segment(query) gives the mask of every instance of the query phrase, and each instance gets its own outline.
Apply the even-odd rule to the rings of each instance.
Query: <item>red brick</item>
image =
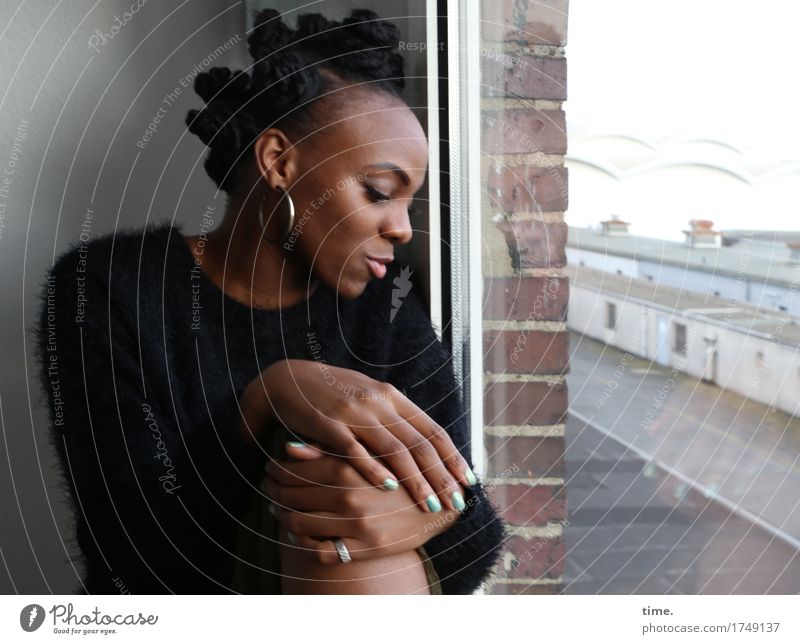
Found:
[[[501,583],[505,579],[556,579],[563,574],[565,562],[565,545],[561,537],[532,537],[528,539],[517,536],[513,536],[508,539],[506,549],[512,553],[512,557],[509,562],[510,569],[506,571],[502,561],[498,566],[496,577]]]
[[[500,483],[493,485],[487,485],[487,491],[492,501],[507,522],[513,525],[523,526],[530,525],[545,525],[551,521],[563,521],[566,516],[566,488],[562,485],[529,485],[521,483]]]
[[[566,263],[565,245],[567,236],[567,226],[564,222],[552,223],[546,223],[536,220],[528,220],[514,221],[504,220],[497,224],[499,229],[504,234],[511,258],[512,267],[517,269],[524,268],[546,268],[563,267]]]
[[[481,2],[481,35],[483,39],[497,41],[515,41],[527,44],[560,46],[566,44],[568,22],[567,18],[568,0],[494,0],[490,2]]]
[[[549,425],[561,423],[565,418],[567,406],[567,383],[525,382],[491,382],[486,384],[484,395],[484,420],[486,425]]]
[[[482,113],[482,147],[485,152],[505,154],[523,153],[565,154],[567,150],[567,137],[564,111],[560,110],[511,109],[507,110],[487,110]]]
[[[513,471],[513,476],[530,478],[545,477],[563,477],[565,473],[564,454],[564,437],[508,436],[498,436],[484,433],[485,452],[488,460],[488,472],[491,477],[506,472]]]
[[[484,293],[483,318],[490,320],[565,321],[568,309],[569,289],[569,279],[564,277],[520,276],[508,277],[486,278],[484,284]]]
[[[530,165],[509,166],[497,163],[489,169],[487,180],[488,194],[492,205],[502,210],[507,214],[523,212],[540,213],[550,211],[560,212],[566,210],[568,205],[568,170],[564,167],[542,167]]]
[[[486,50],[481,57],[481,90],[483,95],[510,98],[523,98],[557,100],[567,100],[567,70],[566,59],[513,54],[491,54]]]
[[[540,374],[549,375],[566,373],[568,369],[568,352],[569,338],[567,332],[540,331],[526,329],[505,331],[493,330],[484,331],[484,369],[495,373]]]

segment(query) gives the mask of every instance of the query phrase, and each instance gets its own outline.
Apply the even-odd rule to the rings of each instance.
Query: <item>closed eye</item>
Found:
[[[383,193],[377,190],[371,186],[367,185],[366,190],[369,196],[375,201],[386,201],[390,200],[390,196]]]
[[[387,202],[391,200],[390,196],[383,193],[370,186],[366,185],[366,190],[371,199],[376,202]],[[421,208],[414,206],[408,208],[409,217],[414,218],[421,216],[423,212]]]

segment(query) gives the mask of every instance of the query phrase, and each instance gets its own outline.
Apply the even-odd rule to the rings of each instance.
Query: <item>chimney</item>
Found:
[[[698,219],[689,220],[690,230],[685,230],[682,232],[686,235],[685,243],[691,247],[708,248],[715,248],[720,246],[720,232],[713,230],[713,224],[712,220]]]
[[[602,232],[604,236],[618,236],[627,235],[630,223],[620,220],[617,215],[612,215],[611,219],[601,222]]]
[[[791,242],[785,242],[790,250],[790,256],[789,261],[793,264],[800,264],[800,241],[795,241]]]

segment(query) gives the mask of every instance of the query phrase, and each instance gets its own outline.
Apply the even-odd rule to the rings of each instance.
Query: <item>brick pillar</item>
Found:
[[[482,169],[486,191],[482,221],[484,237],[484,440],[488,462],[486,482],[490,494],[510,526],[511,537],[486,592],[497,594],[558,594],[564,565],[563,527],[567,511],[564,465],[564,426],[567,404],[568,337],[565,325],[568,299],[568,280],[559,271],[565,264],[567,189],[565,116],[561,106],[566,98],[566,62],[567,0],[482,0]]]

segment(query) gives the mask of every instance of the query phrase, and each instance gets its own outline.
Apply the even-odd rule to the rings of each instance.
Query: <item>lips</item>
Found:
[[[387,271],[386,264],[393,262],[393,257],[378,257],[366,256],[366,262],[369,270],[373,277],[381,279],[386,275]]]

